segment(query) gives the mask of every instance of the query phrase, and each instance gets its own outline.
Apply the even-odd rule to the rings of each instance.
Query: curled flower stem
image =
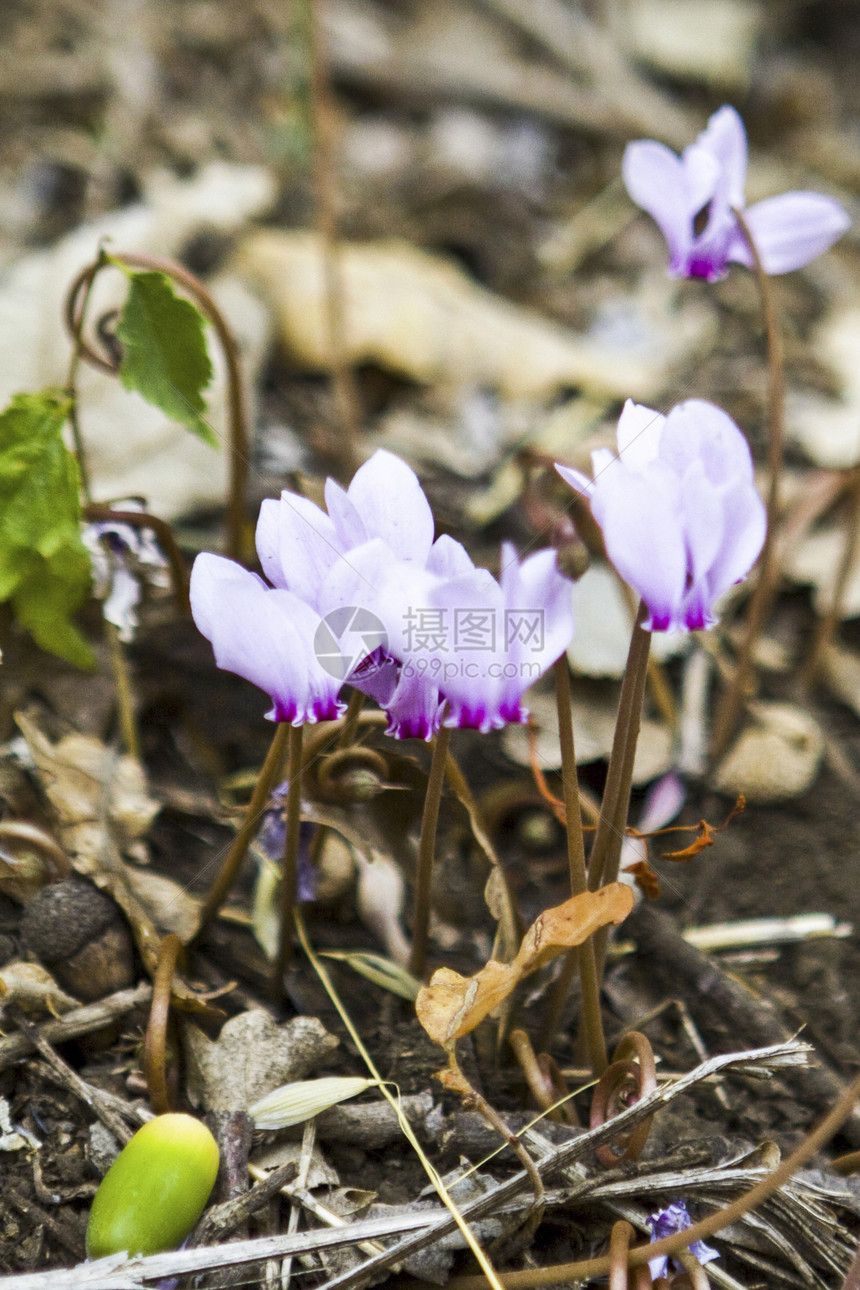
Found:
[[[629,1282],[628,1278],[627,1255],[630,1243],[634,1233],[631,1224],[621,1219],[613,1225],[610,1237],[609,1256],[610,1264],[609,1273],[608,1290],[628,1290]]]
[[[650,1243],[637,1246],[628,1252],[628,1267],[645,1266],[652,1259],[664,1256],[676,1256],[696,1242],[707,1240],[764,1202],[813,1157],[837,1131],[852,1112],[860,1093],[860,1074],[845,1090],[825,1117],[804,1139],[798,1148],[764,1179],[728,1205],[713,1212],[683,1231]],[[610,1266],[608,1255],[596,1258],[503,1274],[499,1277],[506,1290],[523,1290],[585,1280],[607,1274]],[[479,1276],[452,1277],[446,1290],[483,1290],[483,1278]]]
[[[631,1031],[623,1038],[614,1051],[612,1063],[604,1072],[594,1091],[590,1116],[590,1126],[593,1130],[657,1088],[656,1070],[653,1051],[647,1038],[639,1032]],[[613,1168],[623,1161],[638,1159],[646,1144],[653,1118],[649,1116],[616,1144],[621,1150],[617,1154],[612,1143],[606,1143],[594,1149],[598,1160],[606,1168]]]
[[[434,739],[432,759],[427,784],[422,819],[416,877],[412,948],[408,967],[412,975],[421,981],[424,975],[429,934],[429,925],[432,873],[439,811],[444,781],[448,749],[452,732],[451,728],[442,724]]]
[[[601,1015],[599,985],[593,937],[568,951],[560,974],[550,995],[541,1033],[541,1048],[550,1048],[577,964],[582,985],[582,1009],[590,1062],[595,1078],[599,1077],[607,1066],[607,1055]],[[562,785],[565,808],[567,848],[572,896],[582,894],[588,887],[576,765],[569,672],[566,655],[562,655],[554,664],[562,770]]]
[[[202,282],[179,263],[159,256],[133,252],[115,252],[109,257],[101,251],[99,259],[82,271],[71,287],[66,302],[66,324],[76,344],[73,359],[75,365],[70,373],[70,386],[74,389],[73,376],[80,357],[103,371],[116,374],[117,363],[98,354],[88,345],[83,336],[84,313],[95,276],[104,267],[118,260],[129,267],[162,273],[181,285],[192,297],[210,321],[218,337],[224,356],[227,372],[228,398],[228,425],[230,456],[230,478],[226,525],[226,547],[229,555],[240,560],[250,555],[250,533],[245,522],[244,505],[249,459],[249,448],[244,389],[237,343],[216,302]],[[81,472],[86,501],[91,500]]]
[[[106,261],[105,253],[100,249],[98,258],[79,277],[73,290],[78,307],[66,317],[73,345],[69,365],[66,386],[71,402],[69,420],[75,448],[82,494],[87,505],[92,501],[89,475],[83,438],[80,427],[78,412],[77,386],[80,361],[86,350],[86,345],[83,334],[87,310],[95,277]],[[74,297],[70,292],[67,302],[67,309]]]
[[[177,1101],[178,1072],[175,1063],[168,1063],[167,1043],[171,1019],[171,990],[177,963],[185,951],[179,935],[170,932],[162,939],[159,949],[144,1049],[144,1069],[150,1101],[156,1114],[163,1114],[176,1109]]]
[[[286,822],[280,886],[280,928],[278,949],[272,975],[272,992],[279,1001],[283,993],[284,973],[292,956],[292,943],[295,919],[296,891],[301,814],[302,762],[302,747],[303,727],[290,725],[288,729],[288,744]]]
[[[551,1081],[539,1064],[529,1037],[525,1031],[517,1028],[512,1030],[509,1037],[509,1042],[522,1071],[529,1089],[540,1110],[546,1113],[547,1117],[557,1122],[562,1120],[560,1109],[555,1107],[556,1098],[555,1091]]]
[[[285,723],[278,723],[267,756],[256,783],[244,820],[226,854],[216,877],[202,905],[198,926],[192,939],[197,939],[217,914],[234,880],[244,858],[249,844],[259,826],[261,817],[281,770],[290,727]]]
[[[759,571],[749,604],[744,635],[738,655],[735,672],[717,713],[712,737],[711,756],[716,761],[725,750],[732,735],[750,685],[755,647],[772,606],[777,582],[776,540],[780,509],[784,430],[784,350],[771,281],[763,266],[757,246],[742,212],[736,209],[733,213],[748,245],[752,257],[767,339],[768,365],[769,438],[768,461],[770,479],[767,500],[767,526],[765,540],[759,558]]]

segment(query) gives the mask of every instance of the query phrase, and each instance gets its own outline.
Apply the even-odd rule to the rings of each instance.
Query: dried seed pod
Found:
[[[89,882],[79,878],[72,878],[43,889],[27,906],[22,917],[21,932],[25,946],[49,968],[61,986],[83,1002],[91,1002],[134,984],[133,950],[129,932],[113,900]]]

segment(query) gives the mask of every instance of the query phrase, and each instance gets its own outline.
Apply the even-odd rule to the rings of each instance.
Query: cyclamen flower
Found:
[[[851,221],[836,200],[808,191],[790,192],[760,201],[745,210],[744,197],[747,163],[747,143],[743,123],[734,108],[724,105],[710,118],[707,128],[679,157],[655,140],[641,140],[627,145],[622,164],[623,180],[633,201],[653,217],[663,233],[670,251],[670,272],[677,277],[701,277],[713,282],[725,276],[732,261],[753,267],[752,254],[732,209],[741,210],[767,274],[782,274],[803,266],[828,249],[847,229]],[[696,232],[697,216],[705,221],[703,230]]]
[[[345,709],[337,697],[343,681],[321,667],[315,653],[315,638],[322,622],[320,615],[288,590],[268,587],[261,578],[222,556],[205,553],[195,559],[190,582],[191,609],[197,627],[212,643],[217,665],[252,682],[271,696],[273,706],[268,718],[297,726],[338,717]]]
[[[564,651],[574,630],[569,582],[557,571],[555,550],[542,550],[520,563],[512,546],[505,544],[502,549],[502,574],[498,583],[487,570],[472,567],[429,587],[428,612],[437,614],[435,639],[423,653],[415,649],[408,667],[435,679],[450,709],[444,720],[447,726],[469,727],[485,731],[528,719],[522,700],[524,692]]]
[[[555,467],[567,482],[590,498],[592,514],[601,529],[608,556],[622,578],[638,593],[650,612],[644,628],[654,631],[698,630],[715,624],[714,604],[727,589],[747,575],[763,546],[767,512],[754,487],[751,455],[745,438],[727,413],[710,403],[693,399],[674,407],[667,416],[627,400],[617,427],[618,458],[605,448],[592,454],[594,480],[560,464]]]
[[[693,1224],[684,1201],[675,1201],[663,1210],[649,1216],[646,1221],[651,1229],[652,1242],[688,1229]],[[697,1258],[700,1264],[705,1264],[720,1257],[719,1252],[700,1241],[695,1241],[689,1247],[690,1252]],[[667,1276],[669,1259],[666,1255],[649,1261],[649,1269],[653,1279]],[[677,1270],[683,1270],[683,1266],[673,1259],[673,1267]]]

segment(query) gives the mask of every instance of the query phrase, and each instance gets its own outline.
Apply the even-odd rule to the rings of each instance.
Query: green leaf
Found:
[[[133,272],[119,260],[113,260],[129,277],[130,289],[115,332],[123,347],[119,376],[125,388],[140,394],[174,420],[184,425],[213,447],[218,446],[218,438],[203,416],[206,408],[202,392],[212,379],[212,368],[206,347],[203,316],[191,302],[176,295],[169,278],[162,273],[150,271]]]
[[[0,600],[10,600],[17,618],[42,647],[84,667],[92,665],[93,657],[84,639],[69,618],[88,596],[91,580],[89,556],[81,540],[78,464],[62,440],[62,432],[70,407],[70,400],[51,391],[38,394],[16,395],[0,416]]]

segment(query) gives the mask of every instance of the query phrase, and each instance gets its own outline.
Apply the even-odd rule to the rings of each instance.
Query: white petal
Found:
[[[273,586],[285,589],[287,585],[283,572],[280,559],[279,502],[273,499],[267,499],[262,502],[256,529],[256,548],[264,574]]]
[[[802,267],[830,248],[850,225],[850,219],[838,202],[826,196],[811,192],[790,192],[758,202],[746,211],[746,220],[767,274],[782,274]],[[733,242],[731,258],[751,266],[752,260],[749,249],[744,242]]]
[[[666,419],[664,415],[645,406],[637,404],[628,398],[625,404],[618,422],[617,439],[619,454],[624,466],[636,470],[643,468],[658,455],[663,429]]]
[[[381,537],[400,558],[425,564],[433,541],[434,521],[428,501],[414,472],[401,460],[385,450],[379,450],[355,473],[347,494],[361,516],[369,538]]]
[[[682,161],[663,145],[651,140],[642,140],[627,145],[622,164],[623,179],[632,200],[650,215],[660,228],[670,250],[670,267],[673,273],[684,273],[693,234],[692,213],[688,208],[688,183]]]

